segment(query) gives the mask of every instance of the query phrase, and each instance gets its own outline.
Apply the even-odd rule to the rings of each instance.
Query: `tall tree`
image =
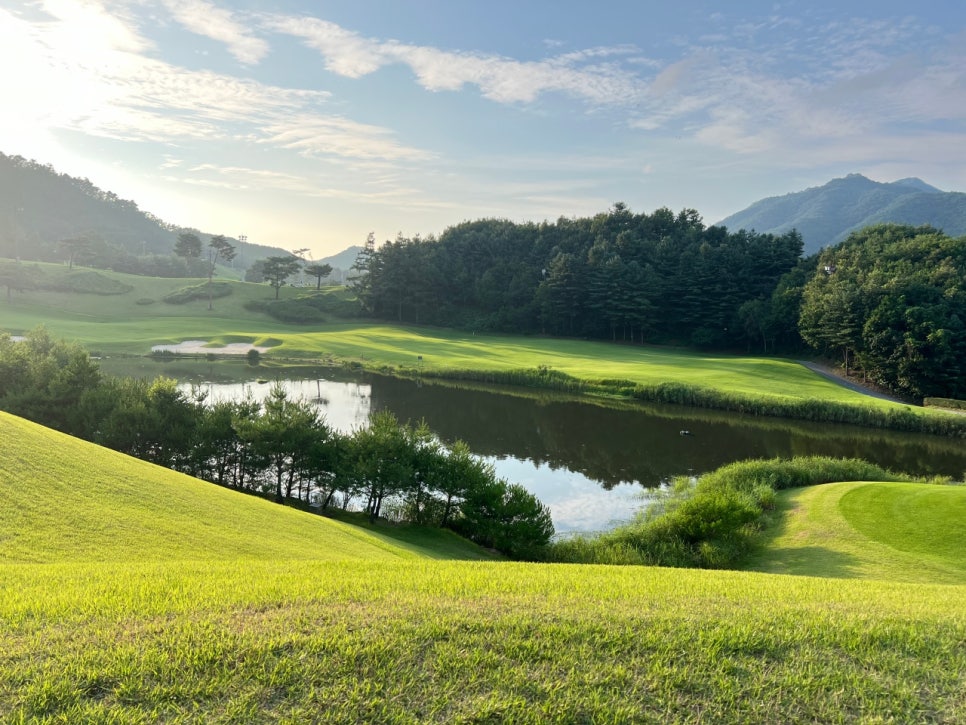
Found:
[[[300,268],[301,262],[297,257],[291,256],[271,256],[264,260],[262,271],[263,278],[275,290],[275,299],[279,299],[279,292],[281,287],[285,285],[289,277],[297,272]]]
[[[333,269],[331,265],[326,263],[313,263],[305,266],[305,272],[311,276],[317,278],[317,292],[321,287],[321,282],[323,278],[327,277],[332,273]]]
[[[215,272],[217,263],[220,261],[230,262],[236,257],[236,251],[234,246],[229,243],[224,235],[217,235],[210,239],[208,247],[207,265],[208,269],[208,309],[213,310],[213,276]]]
[[[187,260],[200,258],[202,250],[202,244],[200,239],[196,234],[189,232],[183,232],[178,235],[174,248],[175,255],[185,258]]]
[[[291,498],[293,489],[307,469],[307,452],[318,438],[327,436],[327,428],[313,405],[303,400],[292,400],[280,383],[275,383],[263,405],[262,414],[250,420],[236,419],[235,424],[240,438],[251,446],[254,452],[267,461],[270,475],[269,484],[278,502]]]
[[[63,239],[58,243],[58,247],[63,251],[65,251],[68,255],[69,270],[72,270],[74,264],[80,257],[90,253],[92,245],[92,241],[89,237],[81,235],[82,236],[75,236]]]

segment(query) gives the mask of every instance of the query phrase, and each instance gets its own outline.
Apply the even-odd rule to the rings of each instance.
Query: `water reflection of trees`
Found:
[[[358,406],[358,424],[362,424],[369,409],[391,409],[401,421],[425,419],[437,435],[447,442],[463,438],[477,454],[501,458],[514,457],[557,469],[573,470],[610,488],[622,482],[638,482],[651,487],[670,475],[706,472],[731,461],[761,457],[816,455],[862,458],[890,469],[921,475],[949,475],[960,479],[966,471],[966,450],[961,441],[925,435],[741,415],[719,411],[616,401],[605,403],[545,391],[448,384],[437,381],[423,383],[376,375],[364,375],[339,368],[253,368],[240,361],[180,361],[161,364],[148,362],[141,373],[151,378],[161,373],[183,380],[251,381],[259,378],[303,380],[321,379],[356,384],[363,382],[371,385],[372,399]],[[679,436],[680,430],[690,430],[691,436]]]
[[[863,458],[885,467],[921,475],[944,474],[960,477],[966,468],[966,453],[959,442],[936,437],[864,429],[851,426],[823,425],[751,417],[665,406],[606,406],[559,397],[506,395],[478,389],[426,384],[419,386],[411,381],[373,376],[370,380],[374,409],[391,408],[400,418],[424,419],[443,440],[464,439],[479,454],[498,457],[513,456],[557,468],[575,470],[609,488],[621,482],[638,481],[651,487],[670,475],[706,472],[728,462],[751,458],[802,455],[821,455]],[[682,430],[689,430],[692,435],[680,436]]]

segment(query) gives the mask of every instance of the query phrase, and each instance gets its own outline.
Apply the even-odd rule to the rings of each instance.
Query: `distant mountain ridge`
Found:
[[[112,192],[102,190],[87,180],[59,173],[50,166],[0,152],[0,256],[45,259],[50,257],[62,239],[79,236],[93,236],[132,255],[171,255],[178,233],[189,231],[197,233],[205,244],[210,235],[220,231],[209,233],[170,224],[139,208],[135,202],[120,198]],[[237,250],[236,267],[245,268],[258,258],[288,253],[280,248],[254,244],[227,237]]]
[[[743,229],[780,234],[796,228],[803,236],[805,255],[811,254],[845,239],[851,232],[872,224],[890,222],[914,225],[931,225],[951,236],[966,235],[966,193],[943,191],[917,178],[911,177],[888,183],[875,182],[860,174],[850,174],[845,177],[834,179],[824,185],[780,196],[763,199],[716,223],[732,230]]]

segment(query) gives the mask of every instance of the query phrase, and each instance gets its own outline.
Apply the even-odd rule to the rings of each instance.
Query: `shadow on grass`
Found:
[[[805,546],[801,547],[768,549],[767,558],[762,557],[746,568],[750,570],[768,573],[831,578],[855,578],[860,572],[858,565],[860,561],[857,557],[820,546]]]

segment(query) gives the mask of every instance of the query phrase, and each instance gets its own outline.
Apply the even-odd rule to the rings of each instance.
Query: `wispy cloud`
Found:
[[[232,55],[240,62],[247,65],[259,63],[269,50],[269,44],[264,40],[257,37],[237,19],[233,13],[204,0],[162,0],[175,20],[191,32],[224,43]]]
[[[282,87],[205,70],[190,70],[148,56],[152,45],[139,33],[136,20],[112,13],[94,3],[52,0],[44,5],[45,20],[29,23],[7,13],[15,42],[0,51],[3,66],[11,69],[28,57],[33,71],[33,94],[25,94],[15,74],[0,81],[0,91],[17,91],[17,96],[36,99],[32,107],[17,107],[18,114],[46,126],[124,141],[149,141],[171,144],[201,140],[246,141],[306,153],[367,160],[428,158],[431,154],[396,142],[392,131],[321,111],[331,95],[324,91]],[[249,38],[227,14],[195,1],[169,3],[180,20],[195,30],[232,43]],[[236,43],[232,48],[247,47],[246,57],[254,60],[266,46]]]
[[[728,33],[719,33],[683,50],[681,59],[668,64],[655,75],[635,117],[628,123],[645,132],[684,135],[710,147],[745,155],[814,153],[817,147],[834,147],[845,162],[875,141],[880,154],[887,156],[901,129],[966,117],[966,56],[954,46],[943,49],[932,30],[907,19],[900,22],[866,21],[834,22],[819,26],[804,26],[801,20],[773,17],[757,23],[737,26]],[[863,143],[851,146],[837,140],[861,138]],[[793,25],[795,33],[777,32]]]
[[[431,91],[457,91],[468,85],[477,86],[484,97],[500,103],[531,102],[543,93],[558,92],[595,104],[631,103],[644,89],[644,85],[635,74],[618,64],[602,62],[606,58],[637,54],[638,50],[632,46],[597,48],[560,55],[539,61],[522,61],[510,58],[467,51],[450,51],[434,47],[368,38],[330,22],[316,18],[273,15],[264,17],[265,26],[277,32],[299,38],[322,55],[327,70],[349,78],[359,78],[393,64],[409,66],[421,87]]]
[[[307,155],[334,156],[361,159],[415,160],[432,158],[432,153],[400,144],[394,140],[393,135],[388,129],[356,122],[346,118],[337,116],[303,115],[277,120],[265,126],[266,135],[260,142],[288,149],[294,149]]]

